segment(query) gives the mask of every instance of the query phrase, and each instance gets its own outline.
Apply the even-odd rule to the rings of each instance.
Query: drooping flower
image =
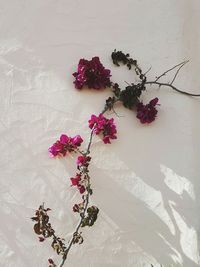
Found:
[[[111,78],[110,70],[105,68],[102,64],[99,59],[99,57],[94,57],[90,60],[82,59],[80,59],[78,66],[77,72],[73,73],[73,75],[75,78],[74,84],[77,89],[81,89],[85,86],[89,87],[87,88],[99,89],[106,88],[104,87],[110,86],[110,76]]]
[[[68,137],[67,135],[63,134],[59,137],[61,138],[55,142],[48,150],[50,153],[52,157],[58,156],[58,155],[62,156],[66,156],[67,153],[70,152],[74,151],[80,146],[83,141],[83,139],[79,136],[81,135],[76,135],[76,136],[72,138],[73,137]]]
[[[77,161],[76,162],[78,167],[79,167],[83,166],[88,167],[89,163],[89,162],[91,159],[91,157],[87,156],[78,156]]]
[[[93,129],[94,133],[97,135],[101,134],[103,137],[103,142],[106,144],[110,143],[110,139],[115,139],[117,138],[116,134],[117,132],[113,117],[110,119],[105,118],[103,114],[99,114],[98,118],[96,115],[92,115],[89,121],[88,121],[90,130],[91,129]]]
[[[54,262],[51,258],[47,260],[49,261],[48,262],[51,264],[55,263]]]
[[[71,139],[71,143],[72,142],[74,146],[79,147],[83,141],[83,140],[80,135],[77,135]]]
[[[82,185],[78,187],[80,194],[83,194],[85,191],[86,190],[84,186]]]
[[[141,102],[137,104],[137,117],[140,121],[140,122],[144,124],[145,123],[150,123],[154,121],[156,117],[157,113],[156,105],[160,105],[158,103],[159,99],[157,98],[153,98],[149,103],[145,105]]]
[[[80,184],[79,183],[81,180],[81,175],[80,174],[76,174],[76,176],[71,178],[70,179],[72,183],[72,186],[79,186]]]
[[[82,179],[81,174],[76,174],[76,176],[71,178],[70,179],[72,183],[72,186],[77,186],[78,189],[81,194],[82,194],[84,193],[86,189],[84,185],[82,183],[81,177]]]
[[[49,267],[56,267],[56,265],[52,259],[51,258],[49,259],[48,260],[49,265],[50,263]]]
[[[75,204],[73,207],[73,211],[75,212],[79,212],[79,208],[78,204]]]
[[[80,212],[84,210],[84,202],[82,202],[78,204],[74,204],[73,209],[74,212]]]

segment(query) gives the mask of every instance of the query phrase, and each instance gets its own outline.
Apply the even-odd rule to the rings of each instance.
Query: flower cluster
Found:
[[[67,135],[63,134],[59,137],[61,138],[55,142],[49,149],[48,151],[49,151],[52,157],[58,156],[67,156],[65,155],[69,152],[76,151],[76,149],[80,146],[83,141],[83,139],[79,136],[81,135],[76,135],[76,136],[72,138],[73,137],[68,137]]]
[[[81,59],[78,64],[77,72],[73,73],[73,75],[75,78],[74,84],[77,89],[82,89],[85,85],[89,88],[100,89],[107,87],[111,87],[115,96],[106,101],[106,107],[111,110],[116,100],[120,101],[126,108],[133,109],[136,107],[137,113],[137,117],[141,123],[150,123],[155,120],[158,111],[155,107],[158,101],[152,100],[149,104],[145,105],[139,99],[143,91],[147,90],[146,89],[145,84],[147,79],[145,74],[143,74],[141,69],[138,65],[136,60],[132,59],[129,54],[125,54],[121,51],[116,51],[115,49],[111,56],[114,64],[120,67],[120,63],[127,65],[128,69],[131,69],[133,66],[136,73],[140,77],[141,82],[137,84],[131,84],[122,90],[118,87],[117,94],[115,87],[116,83],[112,83],[110,80],[111,75],[110,70],[105,68],[102,64],[97,56],[92,58],[91,60]],[[99,128],[94,132],[99,135],[98,131],[103,133],[103,140],[105,144],[110,143],[110,139],[115,139],[116,137],[112,138],[111,136],[115,136],[114,130],[114,126],[112,126],[112,130],[106,130],[110,133],[106,135],[101,128],[102,118],[97,117],[91,119],[91,125],[93,120],[98,120]],[[113,123],[109,122],[108,124],[110,125]]]
[[[106,144],[110,144],[110,139],[115,139],[117,138],[116,134],[117,132],[116,127],[114,123],[114,119],[113,118],[109,119],[107,119],[102,113],[97,116],[93,114],[88,122],[89,124],[89,128],[92,129],[93,129],[94,133],[97,135],[101,134],[103,137],[103,142]]]
[[[157,113],[156,105],[160,105],[158,103],[159,99],[157,98],[153,98],[149,103],[145,105],[141,102],[137,104],[137,117],[140,121],[140,122],[144,124],[145,123],[150,123],[155,120]]]
[[[73,75],[75,78],[74,84],[77,89],[82,89],[85,85],[89,88],[98,89],[104,88],[110,86],[110,76],[111,78],[110,70],[105,68],[102,64],[99,59],[99,57],[93,57],[92,60],[80,59],[78,66],[77,72],[73,73]]]

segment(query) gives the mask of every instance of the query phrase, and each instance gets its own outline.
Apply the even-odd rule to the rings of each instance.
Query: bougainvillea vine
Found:
[[[113,118],[108,118],[104,115],[107,111],[114,110],[115,104],[120,103],[126,108],[136,113],[136,118],[143,124],[150,124],[155,120],[158,114],[158,107],[160,104],[159,98],[155,97],[149,103],[144,104],[141,98],[148,86],[156,85],[160,87],[168,87],[177,92],[191,96],[200,96],[200,94],[194,94],[183,91],[174,86],[174,83],[180,70],[188,61],[185,61],[176,65],[155,78],[152,82],[147,79],[147,73],[143,73],[136,60],[131,58],[129,54],[125,54],[121,51],[114,50],[111,55],[112,62],[116,66],[126,65],[129,70],[133,70],[137,78],[137,82],[129,84],[124,88],[120,88],[119,84],[111,81],[111,71],[105,68],[97,56],[92,58],[91,60],[81,59],[78,64],[77,71],[73,73],[75,88],[80,90],[86,87],[97,90],[108,88],[112,94],[109,98],[105,100],[105,104],[103,110],[97,115],[92,114],[88,121],[88,126],[91,130],[88,143],[85,149],[81,148],[83,140],[79,134],[74,137],[70,137],[63,133],[58,140],[49,148],[50,157],[63,157],[67,156],[71,153],[77,153],[76,164],[77,170],[70,179],[71,183],[71,187],[78,191],[80,195],[80,202],[73,204],[72,211],[79,214],[79,221],[70,239],[67,243],[64,238],[60,238],[55,232],[49,220],[48,212],[50,212],[50,208],[45,208],[43,203],[35,212],[35,216],[31,218],[34,222],[34,231],[38,236],[39,242],[45,242],[46,239],[51,239],[51,245],[57,254],[62,256],[61,262],[57,265],[51,257],[47,260],[50,267],[62,267],[67,259],[69,251],[74,244],[82,244],[84,240],[81,228],[93,226],[98,216],[99,208],[93,205],[89,206],[90,198],[93,193],[89,169],[92,159],[90,155],[90,151],[94,135],[98,135],[104,144],[111,144],[117,137],[117,130],[115,122]],[[165,75],[175,69],[175,73],[170,83],[160,82]]]

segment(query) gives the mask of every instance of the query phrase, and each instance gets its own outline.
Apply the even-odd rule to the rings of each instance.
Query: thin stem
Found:
[[[173,84],[176,79],[179,72],[183,66],[189,62],[189,60],[185,60],[187,61],[184,61],[178,64],[166,71],[155,79],[155,81],[144,82],[146,83],[144,84],[151,84],[149,85],[155,84],[160,86],[158,87],[164,86],[169,87],[174,90],[182,94],[186,94],[184,95],[199,97],[200,95],[200,94],[195,94],[186,92],[179,89],[173,85]],[[168,83],[158,82],[158,80],[169,72],[176,68],[179,67],[176,72],[171,82],[172,83]]]
[[[131,86],[131,84],[126,81],[124,81],[127,85]]]
[[[169,72],[178,67],[182,65],[184,65],[189,61],[184,61],[180,63],[169,69],[156,78],[155,82],[157,82],[160,78],[164,76]]]
[[[156,80],[154,81],[147,82],[144,84],[151,84],[149,85],[156,84],[160,86],[160,87],[163,86],[169,87],[178,92],[186,95],[193,96],[200,96],[200,94],[195,94],[186,92],[181,90],[177,88],[171,84],[158,82]]]
[[[76,148],[76,151],[80,153],[81,155],[85,155],[83,151],[82,151],[78,148]]]
[[[183,66],[189,62],[189,60],[186,61],[182,63],[184,64],[180,65],[180,66],[176,72],[174,77],[170,84],[172,85],[176,78],[179,72]]]
[[[77,225],[72,237],[67,248],[66,249],[61,262],[59,266],[60,267],[62,267],[64,264],[66,260],[71,247],[73,245],[74,239],[80,228],[82,224],[83,220],[85,217],[86,212],[88,207],[90,196],[90,177],[87,172],[89,165],[85,171],[84,171],[86,176],[87,176],[88,181],[87,192],[86,197],[84,203],[84,209],[81,217],[78,224]],[[91,146],[94,133],[94,126],[91,130],[90,136],[87,148],[85,153],[80,151],[79,152],[83,155],[89,155],[90,153],[90,148]],[[103,111],[100,113],[104,114],[108,109],[106,106]]]
[[[152,68],[153,67],[149,67],[149,69],[144,73],[145,77],[146,75]]]
[[[92,142],[94,131],[94,127],[93,127],[90,134],[90,137],[87,149],[86,155],[90,154],[90,149]]]
[[[65,252],[63,256],[62,262],[60,263],[59,267],[62,267],[64,264],[67,258],[67,256],[71,247],[73,244],[75,236],[75,234],[77,234],[82,224],[82,222],[85,216],[85,212],[86,213],[89,202],[89,200],[90,192],[89,194],[90,186],[88,186],[86,198],[85,202],[85,206],[84,209],[83,214],[77,226],[75,231],[74,231],[73,235]],[[89,176],[88,177],[89,179]]]

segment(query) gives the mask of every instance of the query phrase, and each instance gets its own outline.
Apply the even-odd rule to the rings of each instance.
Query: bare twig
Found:
[[[151,84],[149,85],[156,84],[160,86],[160,87],[163,86],[169,87],[178,92],[189,96],[194,96],[199,97],[200,95],[200,94],[195,94],[186,92],[181,90],[177,88],[171,84],[158,82],[156,80],[154,81],[147,82],[144,84]]]
[[[62,267],[64,264],[66,260],[70,249],[74,242],[75,237],[79,230],[82,224],[83,220],[85,217],[85,216],[89,202],[90,190],[90,182],[87,189],[87,195],[86,195],[84,210],[80,220],[75,230],[71,239],[67,248],[66,249],[61,262],[59,266],[60,267]],[[87,174],[88,178],[88,181],[90,181],[90,177]]]
[[[151,85],[155,84],[159,86],[159,87],[164,86],[169,87],[174,90],[182,94],[186,94],[184,95],[199,97],[200,95],[200,94],[195,94],[184,91],[181,90],[174,86],[173,84],[176,79],[179,72],[183,66],[189,62],[189,60],[185,60],[187,61],[184,61],[178,64],[166,71],[155,79],[154,81],[146,81],[145,84],[149,84]],[[171,82],[171,83],[158,82],[159,79],[164,76],[169,72],[177,68],[178,66],[178,68]]]
[[[153,68],[151,67],[143,74],[145,75]]]
[[[169,69],[156,78],[155,82],[156,82],[162,77],[166,75],[167,73],[180,66],[187,63],[189,61],[184,61],[180,63]]]
[[[121,115],[118,115],[114,108],[112,110],[113,112],[118,118],[123,117],[125,116]]]
[[[127,85],[131,86],[131,84],[126,81],[124,81]]]
[[[180,66],[176,72],[174,77],[170,84],[172,85],[176,78],[179,72],[183,66],[189,62],[189,60],[186,61],[181,64],[183,65],[180,65]]]
[[[81,151],[77,146],[76,151],[78,152],[82,155],[85,155],[84,151]]]

